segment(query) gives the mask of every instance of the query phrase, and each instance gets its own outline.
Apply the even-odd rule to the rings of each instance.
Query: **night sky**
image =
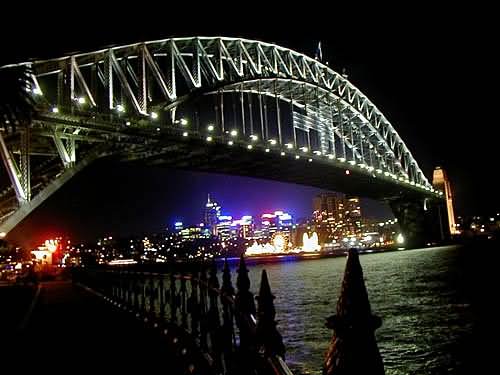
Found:
[[[273,42],[313,56],[318,42],[322,41],[323,57],[338,72],[345,68],[351,82],[370,98],[392,123],[430,180],[435,166],[442,166],[448,172],[455,195],[457,215],[485,214],[500,208],[496,177],[498,154],[498,121],[495,115],[497,94],[491,94],[492,88],[498,85],[497,58],[493,56],[499,44],[494,36],[491,12],[479,9],[433,9],[403,9],[399,15],[357,17],[357,13],[335,13],[316,11],[312,14],[299,12],[283,13],[270,9],[240,17],[221,16],[205,13],[205,21],[190,22],[186,11],[176,18],[164,12],[148,11],[142,21],[137,15],[120,12],[113,17],[95,10],[78,10],[84,23],[75,21],[70,17],[38,17],[35,12],[25,15],[22,24],[30,26],[28,32],[18,34],[7,23],[0,23],[0,33],[4,36],[0,65],[30,58],[57,57],[66,53],[94,50],[105,46],[178,36],[207,35],[239,36]],[[252,179],[160,169],[101,164],[89,168],[63,188],[9,235],[10,239],[26,243],[54,234],[67,234],[79,239],[88,239],[108,233],[115,235],[161,229],[177,220],[196,223],[201,217],[201,208],[209,191],[224,207],[224,211],[233,215],[256,214],[267,210],[287,209],[298,217],[307,216],[311,212],[312,196],[321,190],[313,188]],[[383,207],[368,201],[365,206],[369,215],[384,217],[391,214]],[[252,21],[257,16],[260,22]]]

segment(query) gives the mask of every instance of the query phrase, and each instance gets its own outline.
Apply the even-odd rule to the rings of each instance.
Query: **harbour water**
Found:
[[[472,304],[474,284],[478,280],[471,268],[469,248],[451,246],[444,247],[361,255],[361,262],[373,312],[383,319],[383,325],[375,332],[387,375],[416,374],[461,374],[475,359],[474,348],[478,351],[475,324],[479,310]],[[276,305],[278,328],[284,339],[287,350],[286,361],[296,374],[320,374],[324,353],[328,347],[332,332],[324,326],[325,318],[334,313],[345,266],[345,257],[249,265],[249,271],[253,292],[257,293],[262,268],[267,270]]]

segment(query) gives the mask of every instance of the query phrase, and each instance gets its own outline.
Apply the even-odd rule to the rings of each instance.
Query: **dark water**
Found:
[[[485,307],[483,298],[497,296],[498,291],[492,294],[476,291],[485,280],[481,273],[477,256],[466,247],[445,247],[363,255],[361,261],[373,312],[383,319],[383,326],[377,330],[376,335],[387,374],[452,374],[465,373],[469,367],[478,367],[484,341],[478,334],[475,323]],[[278,326],[287,347],[286,361],[296,374],[304,373],[319,374],[324,354],[331,337],[331,331],[324,327],[325,317],[334,313],[345,265],[345,258],[331,258],[316,260],[288,262],[249,266],[253,292],[257,292],[262,268],[267,270],[276,305]]]

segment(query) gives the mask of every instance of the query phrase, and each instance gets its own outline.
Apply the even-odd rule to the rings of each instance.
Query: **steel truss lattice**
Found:
[[[199,115],[178,119],[177,115],[183,106],[204,97],[215,97],[214,125],[208,136],[200,126],[189,131],[189,135],[207,138],[216,142],[227,142],[231,129],[238,128],[238,134],[256,141],[249,146],[268,150],[269,144],[281,152],[301,152],[315,159],[327,159],[336,167],[343,164],[366,174],[439,196],[422,172],[413,156],[392,125],[373,103],[343,76],[321,62],[295,51],[272,44],[252,40],[221,37],[191,37],[166,39],[115,47],[53,59],[19,64],[29,66],[34,73],[33,94],[37,103],[37,114],[29,126],[14,130],[4,123],[0,138],[0,149],[13,186],[0,193],[0,232],[8,232],[34,208],[31,202],[39,196],[48,197],[62,184],[54,182],[79,170],[91,160],[123,149],[134,150],[158,142],[158,133],[166,129],[182,129],[186,123],[200,122]],[[233,97],[234,121],[228,121],[228,95]],[[15,192],[16,208],[6,203]]]

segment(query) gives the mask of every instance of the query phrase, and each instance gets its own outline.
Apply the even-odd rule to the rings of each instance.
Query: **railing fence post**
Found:
[[[271,356],[278,355],[284,358],[285,352],[285,347],[283,343],[282,337],[276,328],[275,314],[276,315],[274,304],[274,295],[272,295],[266,271],[263,269],[261,280],[259,295],[256,297],[258,304],[257,322],[256,333],[259,352],[263,354],[267,357]]]
[[[237,291],[235,299],[235,315],[237,324],[239,328],[239,333],[240,341],[239,352],[243,361],[247,363],[247,370],[250,371],[251,367],[255,365],[256,344],[255,339],[255,332],[253,328],[255,323],[255,315],[256,311],[253,294],[250,291],[250,280],[248,276],[248,272],[243,255],[241,255],[240,260],[237,279]]]
[[[208,283],[209,289],[208,293],[209,295],[210,305],[207,318],[209,331],[210,343],[211,350],[213,354],[215,366],[216,370],[220,371],[221,367],[221,335],[220,320],[218,302],[219,295],[218,291],[219,287],[219,283],[217,275],[217,266],[215,260],[212,260],[210,267]]]
[[[341,291],[337,304],[336,314],[327,318],[326,326],[334,331],[332,339],[324,360],[323,375],[346,374],[368,374],[381,375],[385,373],[383,364],[376,341],[374,332],[381,324],[381,319],[372,314],[370,305],[357,250],[349,249]]]
[[[202,260],[200,270],[200,318],[200,345],[203,351],[208,351],[207,336],[207,308],[208,303],[207,292],[208,292],[207,288],[208,284],[206,272],[206,264]]]

